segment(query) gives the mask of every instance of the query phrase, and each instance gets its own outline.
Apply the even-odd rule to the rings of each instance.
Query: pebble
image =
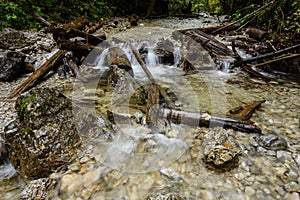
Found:
[[[80,165],[78,163],[74,163],[70,165],[69,164],[68,169],[69,169],[74,172],[76,172],[80,171]]]
[[[292,192],[294,193],[287,193],[284,197],[285,200],[299,200],[300,198],[299,194],[296,192]]]
[[[245,192],[248,197],[250,197],[254,195],[255,194],[255,190],[251,187],[247,186],[245,188]]]
[[[277,158],[280,162],[284,163],[284,162],[292,160],[292,154],[290,152],[279,150],[281,151],[277,151]]]
[[[300,190],[300,184],[296,182],[293,181],[284,185],[285,190],[289,192],[299,192]]]
[[[89,161],[91,159],[89,157],[85,156],[84,157],[80,159],[79,163],[82,164],[83,164]]]

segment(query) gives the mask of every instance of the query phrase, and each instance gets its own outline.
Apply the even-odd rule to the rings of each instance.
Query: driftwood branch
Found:
[[[207,114],[193,113],[181,111],[167,109],[163,109],[160,113],[160,117],[164,118],[176,124],[184,124],[192,126],[207,127],[222,126],[225,128],[231,128],[235,130],[246,132],[252,132],[259,133],[261,132],[260,128],[256,126],[253,122],[248,122],[237,120],[233,118],[221,117],[215,116],[211,116]]]
[[[49,26],[53,25],[52,24],[36,13],[34,13],[35,18],[37,19],[44,24],[49,27]]]
[[[9,95],[8,99],[10,99],[16,97],[17,95],[26,91],[32,87],[36,84],[52,69],[56,66],[66,52],[67,51],[62,50],[58,50],[56,53],[43,64],[30,76]]]
[[[248,63],[261,60],[272,57],[280,55],[285,53],[288,52],[298,49],[300,49],[300,44],[298,44],[281,50],[279,50],[275,52],[268,53],[260,56],[247,58],[242,58],[242,63]]]
[[[238,113],[237,114],[233,114],[227,115],[228,117],[235,118],[241,121],[246,121],[250,120],[251,117],[254,112],[260,105],[266,101],[267,100],[258,100],[260,101],[256,101],[247,106],[242,110]]]
[[[273,1],[269,2],[269,3],[265,5],[253,12],[248,14],[240,19],[227,25],[216,30],[211,32],[211,34],[214,34],[231,26],[240,22],[253,15],[259,12],[267,7],[272,5],[275,2]]]
[[[271,60],[261,63],[256,64],[253,66],[257,67],[269,64],[275,62],[283,60],[286,60],[292,58],[300,57],[300,54],[290,54],[292,55],[287,55],[282,57],[276,58],[272,60]]]
[[[153,76],[145,64],[141,57],[139,53],[132,44],[131,47],[131,48],[134,55],[144,71],[149,79],[152,83],[155,83],[155,80]]]
[[[99,34],[95,35],[84,32],[74,28],[64,29],[66,28],[56,28],[53,33],[53,36],[54,40],[58,42],[60,40],[67,40],[71,38],[80,37],[85,38],[87,42],[85,43],[93,45],[97,45],[102,42],[106,39],[106,34],[104,33]]]

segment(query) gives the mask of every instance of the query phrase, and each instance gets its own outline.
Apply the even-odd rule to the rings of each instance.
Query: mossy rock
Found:
[[[5,128],[5,137],[6,137],[10,154],[10,159],[15,168],[19,170],[21,175],[30,178],[38,178],[47,177],[53,170],[67,162],[76,154],[78,146],[80,145],[80,138],[73,120],[72,107],[71,100],[68,99],[56,90],[47,88],[42,88],[40,89],[35,89],[19,97],[16,102],[16,108],[18,116],[18,120],[14,122],[14,125],[11,124]]]

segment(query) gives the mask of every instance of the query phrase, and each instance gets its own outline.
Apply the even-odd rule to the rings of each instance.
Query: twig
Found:
[[[275,2],[273,1],[269,2],[269,3],[265,5],[253,12],[249,14],[248,14],[240,19],[227,25],[216,30],[211,32],[211,34],[214,34],[235,24],[242,21],[250,16],[251,16],[266,8],[266,7],[271,5]]]
[[[53,25],[52,24],[36,13],[34,13],[34,16],[40,21],[44,24],[49,27],[49,26]]]
[[[131,47],[132,51],[136,58],[139,63],[149,79],[152,83],[155,83],[155,80],[153,76],[149,70],[148,69],[141,57],[139,53],[135,48],[135,46],[134,48],[132,44]]]

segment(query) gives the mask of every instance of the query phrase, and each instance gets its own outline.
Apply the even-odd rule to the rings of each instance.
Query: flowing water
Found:
[[[86,139],[85,144],[89,150],[82,158],[72,164],[65,174],[57,173],[51,176],[58,182],[54,199],[129,199],[171,199],[172,194],[178,199],[246,199],[299,199],[299,193],[300,141],[300,128],[299,121],[300,111],[299,84],[279,79],[267,82],[256,78],[238,70],[230,73],[225,70],[221,71],[213,69],[200,71],[194,74],[186,75],[177,65],[182,55],[181,49],[174,43],[174,65],[162,65],[154,52],[155,45],[158,39],[169,37],[175,29],[182,29],[204,26],[203,20],[190,19],[186,20],[165,19],[152,22],[145,22],[143,27],[134,28],[111,36],[124,42],[115,45],[121,47],[132,64],[135,79],[140,84],[149,84],[149,80],[132,53],[129,45],[130,41],[138,50],[143,45],[148,51],[145,62],[158,84],[175,97],[174,109],[213,115],[224,115],[234,108],[247,105],[254,101],[263,99],[267,100],[251,119],[262,129],[262,134],[272,134],[280,137],[288,142],[288,148],[284,150],[271,150],[259,146],[254,141],[255,133],[232,132],[230,136],[239,143],[241,154],[238,167],[226,172],[220,173],[208,168],[203,161],[203,136],[209,129],[191,127],[181,124],[168,124],[166,134],[157,133],[141,125],[117,123],[115,129],[119,131],[109,140],[101,138]],[[98,103],[93,112],[102,114],[107,108],[123,113],[129,113],[136,116],[142,113],[137,109],[129,108],[129,103],[132,93],[138,86],[129,84],[125,87],[116,84],[116,88],[109,93],[104,91],[100,96],[94,95]],[[4,190],[7,194],[4,199],[10,199],[12,194],[17,194],[25,184],[16,177],[9,179],[11,175],[5,175],[7,170],[1,170],[0,175],[7,185],[14,184],[10,189]],[[102,69],[109,50],[105,50],[94,59],[93,69]],[[91,84],[86,88],[73,88],[82,94],[91,89],[100,89],[95,85]],[[214,63],[210,61],[211,68],[215,67]],[[82,161],[86,156],[88,161]]]

